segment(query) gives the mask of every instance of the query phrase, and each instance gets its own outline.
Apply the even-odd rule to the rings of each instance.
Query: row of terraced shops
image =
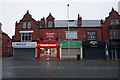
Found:
[[[39,41],[38,43],[36,42],[13,42],[12,45],[14,53],[14,58],[50,58],[48,57],[53,58],[63,59],[66,58],[76,58],[77,60],[77,55],[80,55],[80,59],[108,59],[108,57],[113,60],[115,59],[119,59],[120,57],[120,46],[119,44],[115,45],[117,46],[111,45],[110,41],[75,41],[71,42],[59,41]],[[69,51],[69,46],[70,48],[70,54]],[[70,47],[69,45],[70,43]],[[107,51],[108,49],[108,53]]]
[[[14,58],[50,58],[48,57],[53,58],[63,59],[66,58],[76,58],[77,60],[77,55],[80,55],[80,59],[105,59],[105,49],[104,45],[105,47],[104,41],[94,41],[84,42],[80,41],[74,42],[65,42],[61,41],[63,42],[55,41],[39,41],[38,43],[36,42],[13,42],[13,44],[14,50],[13,50],[15,54],[14,53]],[[69,51],[69,46],[70,48],[70,54]],[[69,45],[70,43],[70,47]]]

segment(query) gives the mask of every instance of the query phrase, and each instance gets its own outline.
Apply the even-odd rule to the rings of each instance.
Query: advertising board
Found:
[[[12,42],[12,47],[15,48],[36,48],[37,46],[37,42]]]
[[[55,39],[55,31],[46,31],[45,34],[45,39]]]

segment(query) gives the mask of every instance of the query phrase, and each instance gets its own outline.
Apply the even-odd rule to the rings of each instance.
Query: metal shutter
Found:
[[[105,59],[105,53],[104,48],[100,47],[94,48],[87,47],[83,49],[83,58],[86,59]]]
[[[70,57],[73,58],[77,58],[77,54],[80,54],[80,48],[71,48],[70,51]],[[63,57],[67,58],[68,56],[68,48],[62,48],[62,52],[61,53],[63,59]]]
[[[33,48],[28,48],[30,49],[26,48],[27,49],[23,48],[15,48],[14,51],[14,57],[17,58],[34,58],[35,56],[35,49]]]

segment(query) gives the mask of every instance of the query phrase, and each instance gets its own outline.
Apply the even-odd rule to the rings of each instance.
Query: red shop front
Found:
[[[39,41],[37,45],[37,58],[49,58],[50,55],[50,58],[59,58],[59,41]]]

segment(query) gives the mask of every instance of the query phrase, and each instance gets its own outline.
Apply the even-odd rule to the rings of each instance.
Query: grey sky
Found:
[[[78,19],[77,18],[78,13],[79,13],[83,20],[95,20],[106,19],[104,18],[108,16],[113,6],[115,10],[118,11],[118,0],[114,0],[104,1],[99,0],[96,2],[93,0],[91,2],[86,0],[84,2],[82,1],[76,1],[78,0],[72,1],[71,0],[63,1],[64,0],[58,1],[59,2],[53,0],[50,2],[46,0],[41,2],[37,0],[25,0],[27,1],[20,0],[20,2],[15,2],[15,0],[4,0],[6,1],[1,1],[0,6],[1,11],[0,13],[2,13],[0,17],[0,22],[2,22],[2,30],[7,33],[11,38],[13,34],[14,36],[15,26],[15,22],[18,21],[23,18],[23,16],[26,12],[28,9],[30,13],[35,20],[40,20],[44,15],[45,19],[49,14],[51,11],[51,13],[55,19],[56,20],[66,20],[67,18],[67,3],[71,4],[70,5],[69,10],[69,18],[74,20]]]

